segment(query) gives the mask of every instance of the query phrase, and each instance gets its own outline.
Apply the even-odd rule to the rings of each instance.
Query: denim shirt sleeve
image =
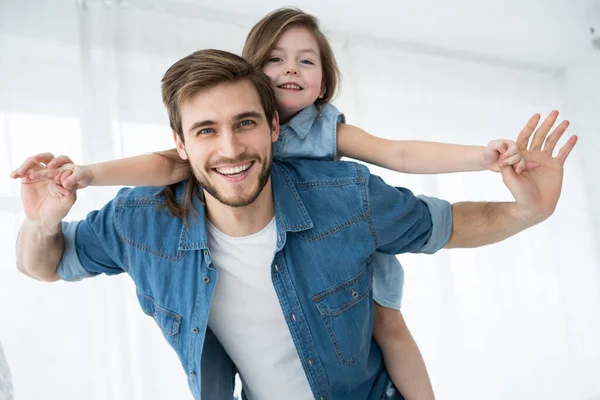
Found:
[[[87,277],[94,276],[98,274],[87,271],[80,262],[75,245],[77,228],[82,221],[68,222],[62,221],[62,231],[64,239],[64,248],[62,256],[57,269],[57,273],[62,280],[69,281],[77,281]]]
[[[389,186],[378,176],[370,175],[367,169],[363,167],[363,170],[367,177],[367,191],[369,211],[372,222],[372,228],[378,251],[389,254],[398,254],[407,252],[432,254],[443,247],[449,239],[452,226],[452,217],[450,204],[444,200],[423,196],[417,197],[408,189]]]
[[[75,281],[101,274],[113,275],[123,272],[124,244],[117,232],[114,221],[115,213],[115,199],[100,210],[89,213],[85,220],[74,222],[62,222],[62,230],[65,242],[64,250],[57,271],[60,278],[66,281]]]
[[[452,213],[451,204],[447,201],[432,197],[420,195],[416,197],[426,205],[431,215],[432,223],[432,230],[431,235],[426,243],[420,249],[417,253],[432,254],[443,248],[449,240],[452,229]]]

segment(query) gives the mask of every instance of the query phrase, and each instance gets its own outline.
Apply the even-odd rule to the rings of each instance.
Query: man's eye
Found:
[[[239,123],[240,128],[241,127],[246,127],[255,125],[255,122],[251,120],[244,120]]]
[[[212,128],[205,128],[198,131],[197,130],[197,135],[202,135],[214,132],[214,129]]]

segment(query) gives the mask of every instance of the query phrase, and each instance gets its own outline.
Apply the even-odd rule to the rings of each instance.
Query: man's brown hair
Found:
[[[200,91],[225,83],[234,83],[242,81],[249,81],[256,89],[268,123],[271,124],[276,110],[276,100],[270,79],[260,70],[239,56],[225,51],[210,49],[197,51],[173,64],[166,72],[162,80],[162,98],[167,110],[171,128],[185,144],[180,111],[183,103]],[[200,198],[198,183],[193,174],[188,159],[189,177],[186,183],[184,198],[179,202],[175,199],[174,185],[165,187],[164,192],[167,199],[167,207],[172,214],[188,223],[189,210],[197,214],[193,206],[193,196]],[[157,153],[175,162],[183,162],[175,154],[168,152]]]
[[[266,64],[274,47],[282,34],[289,28],[299,26],[307,28],[314,36],[320,49],[323,74],[322,88],[324,89],[323,96],[316,100],[316,105],[322,105],[332,100],[339,85],[340,79],[340,74],[334,54],[327,39],[320,29],[318,20],[313,16],[295,8],[280,8],[270,13],[258,22],[251,30],[246,40],[242,55],[249,62],[257,68],[262,69]]]

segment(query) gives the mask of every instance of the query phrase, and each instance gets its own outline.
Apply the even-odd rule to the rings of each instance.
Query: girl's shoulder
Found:
[[[326,103],[318,107],[319,113],[319,118],[324,118],[336,123],[338,122],[345,123],[345,115],[339,111],[337,107],[331,103]]]

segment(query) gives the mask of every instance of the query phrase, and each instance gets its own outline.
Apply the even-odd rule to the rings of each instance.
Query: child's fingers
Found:
[[[503,140],[493,140],[489,142],[487,147],[491,150],[496,151],[501,154],[503,154],[507,151],[508,147],[507,143]]]
[[[60,167],[65,164],[73,163],[71,159],[65,155],[61,155],[54,158],[47,164],[47,168],[50,169],[55,169]]]
[[[74,176],[74,174],[72,170],[66,170],[60,175],[59,181],[60,181],[62,186],[68,189],[70,189],[77,183],[77,179]]]
[[[510,141],[505,140],[507,141],[504,141],[506,145],[506,150],[500,157],[501,161],[509,158],[515,155],[519,152],[517,147],[515,143]]]
[[[513,168],[517,174],[520,174],[525,168],[525,161],[521,158],[517,163],[513,164]]]
[[[59,184],[54,181],[50,183],[49,188],[50,192],[56,195],[61,196],[70,196],[71,192],[71,191],[63,187]]]
[[[520,153],[513,155],[499,162],[499,167],[504,167],[514,165],[518,163],[522,160]]]

